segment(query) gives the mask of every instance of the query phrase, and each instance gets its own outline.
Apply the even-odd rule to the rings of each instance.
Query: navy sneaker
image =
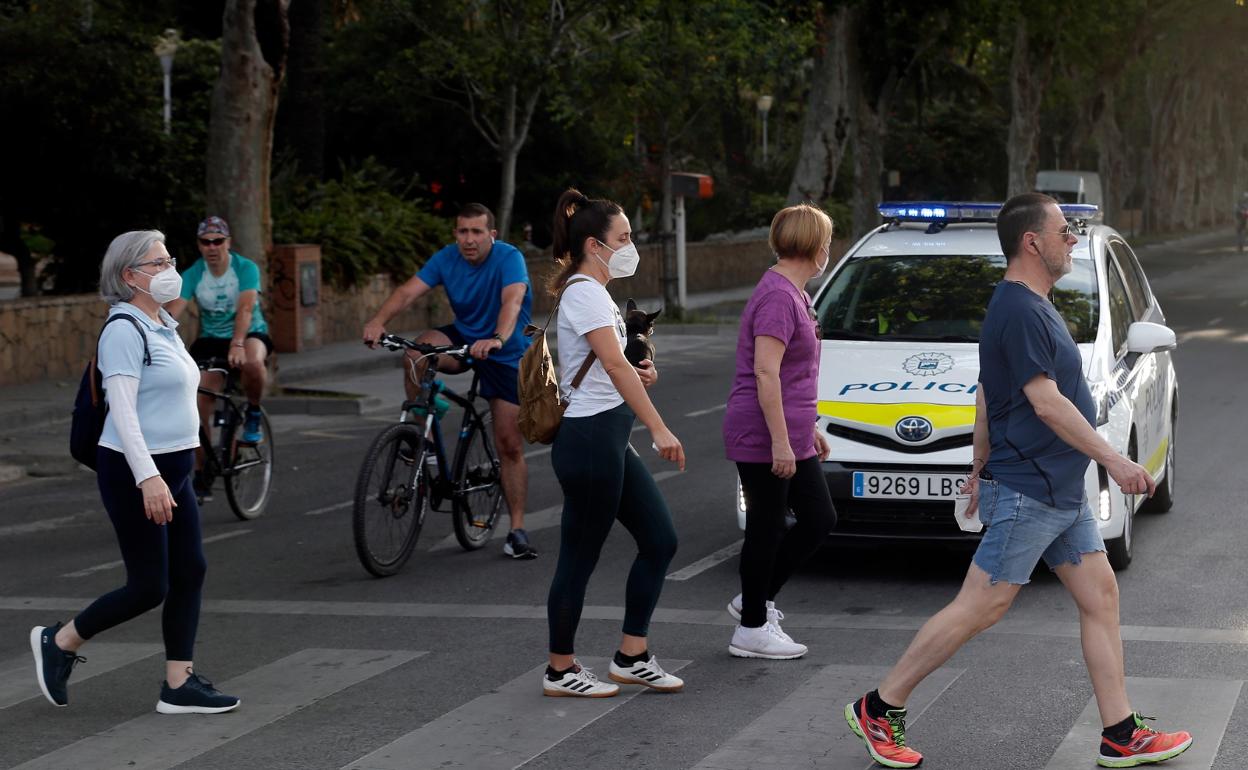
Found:
[[[59,622],[51,627],[35,626],[30,633],[31,648],[35,663],[38,682],[42,693],[49,702],[58,707],[68,706],[67,685],[74,666],[87,660],[73,653],[62,650],[55,644],[55,636],[62,626]]]
[[[238,707],[241,701],[239,698],[223,694],[216,690],[212,683],[192,672],[186,682],[177,689],[170,688],[167,682],[162,682],[161,695],[156,707],[157,712],[164,714],[212,714],[228,712]]]
[[[250,406],[246,409],[242,439],[244,443],[254,444],[263,441],[263,433],[261,419],[262,413],[259,407]]]
[[[524,529],[514,529],[508,533],[503,550],[506,555],[516,559],[533,559],[537,557],[538,553],[530,544],[526,533]]]

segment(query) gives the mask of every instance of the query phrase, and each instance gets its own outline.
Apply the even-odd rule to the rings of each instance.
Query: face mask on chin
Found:
[[[182,276],[174,267],[168,267],[160,272],[150,276],[149,289],[144,289],[136,285],[131,285],[131,288],[149,295],[158,303],[162,305],[179,297],[182,285]]]
[[[631,242],[617,250],[613,250],[601,241],[597,242],[612,253],[610,260],[603,260],[601,256],[595,255],[607,268],[610,276],[614,278],[627,278],[635,274],[640,261],[640,256],[635,245]]]

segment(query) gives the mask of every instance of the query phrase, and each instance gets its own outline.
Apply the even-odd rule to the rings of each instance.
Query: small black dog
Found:
[[[626,304],[625,324],[627,337],[625,351],[626,359],[635,367],[639,366],[640,362],[647,359],[654,361],[655,350],[653,344],[649,339],[654,329],[654,320],[661,314],[661,309],[652,313],[646,313],[638,309],[633,299],[629,298]]]

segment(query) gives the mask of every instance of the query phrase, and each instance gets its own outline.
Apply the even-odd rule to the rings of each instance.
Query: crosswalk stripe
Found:
[[[1238,680],[1217,680],[1128,677],[1125,682],[1131,706],[1157,719],[1154,726],[1162,731],[1185,729],[1193,734],[1193,745],[1177,760],[1185,770],[1212,767],[1231,715],[1239,697],[1243,682]],[[1102,726],[1095,698],[1092,697],[1043,770],[1084,770],[1093,765],[1099,749]]]
[[[540,755],[642,692],[645,688],[638,686],[622,686],[618,696],[606,698],[549,698],[540,693],[540,682],[546,668],[543,664],[379,749],[348,764],[343,770],[408,770],[413,767],[413,758],[419,757],[421,766],[441,769],[466,768],[473,770],[511,770]],[[585,658],[582,663],[605,675],[609,660]],[[664,661],[664,669],[674,673],[690,661]]]
[[[696,576],[739,554],[743,546],[743,540],[739,540],[666,576],[666,580],[679,581],[684,581]]]
[[[873,766],[861,740],[851,732],[842,715],[844,706],[877,686],[888,672],[886,667],[834,664],[823,668],[782,701],[755,720],[695,766],[694,770],[743,770],[817,767],[821,770],[859,770]],[[927,677],[914,691],[908,701],[908,728],[963,673],[962,669],[940,668]]]
[[[167,770],[283,718],[319,700],[427,654],[421,651],[306,649],[219,684],[218,689],[243,699],[237,712],[218,716],[183,718],[148,713],[18,766],[12,770],[56,770],[73,767],[126,768],[130,770]],[[169,737],[176,726],[176,740]]]
[[[83,651],[88,659],[87,663],[78,665],[74,670],[71,680],[71,686],[93,677],[115,670],[163,651],[163,645],[147,643],[115,643],[100,642],[90,644]],[[34,697],[43,697],[36,679],[34,661],[28,653],[0,662],[0,710],[12,706]]]

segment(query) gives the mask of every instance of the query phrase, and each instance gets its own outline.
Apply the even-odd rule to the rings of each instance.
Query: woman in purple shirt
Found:
[[[791,660],[807,653],[807,647],[795,642],[779,627],[783,614],[775,607],[774,598],[795,568],[812,554],[835,524],[836,514],[819,464],[829,453],[828,443],[816,429],[820,339],[810,299],[802,287],[827,269],[833,224],[825,212],[805,204],[782,209],[773,219],[768,240],[779,261],[763,275],[746,306],[741,321],[733,386],[728,400],[723,429],[727,458],[736,462],[746,503],[746,526],[740,564],[741,592],[727,606],[738,623],[728,650],[733,656]],[[793,510],[797,524],[787,529],[786,513]]]

